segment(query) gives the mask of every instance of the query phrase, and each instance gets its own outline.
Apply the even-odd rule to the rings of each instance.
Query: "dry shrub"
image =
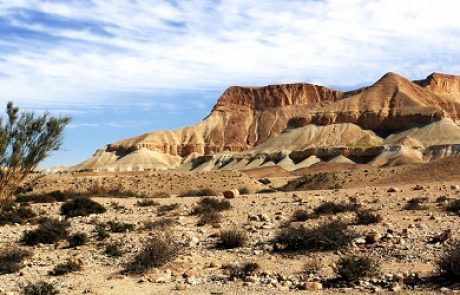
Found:
[[[75,247],[85,245],[89,240],[88,236],[86,233],[82,232],[76,232],[68,237],[67,240],[70,248],[71,247]]]
[[[0,250],[0,275],[12,273],[19,271],[23,266],[22,264],[25,259],[32,256],[32,252],[28,250],[17,248],[19,247],[13,247],[8,249]]]
[[[159,216],[163,216],[167,214],[169,212],[176,210],[180,208],[180,206],[178,203],[174,203],[172,204],[168,204],[160,206],[157,209],[157,215]]]
[[[79,271],[82,269],[82,265],[81,261],[72,260],[68,260],[68,261],[56,265],[49,273],[49,275],[54,276],[61,276],[70,273],[74,272]]]
[[[127,263],[124,270],[127,273],[143,273],[149,269],[159,267],[175,260],[181,248],[180,244],[171,236],[169,234],[162,232],[157,232],[155,235],[147,240],[140,252],[135,255],[132,260]]]
[[[437,269],[442,277],[448,280],[456,283],[460,283],[460,241],[456,241],[436,262]]]
[[[306,252],[337,250],[341,249],[347,246],[357,235],[356,233],[348,229],[348,225],[341,221],[332,221],[332,222],[315,227],[310,229],[300,225],[291,225],[281,230],[274,239],[274,243],[279,244],[279,250],[285,251]]]
[[[119,257],[123,255],[122,244],[123,243],[117,242],[113,242],[106,244],[104,252],[104,254],[110,257]]]
[[[0,213],[0,225],[10,224],[14,224],[16,223],[20,224],[31,221],[31,220],[37,216],[37,215],[29,206],[22,204],[18,207],[11,204],[11,205],[4,208],[3,212]]]
[[[360,279],[372,277],[378,275],[380,272],[380,266],[378,262],[369,257],[357,256],[349,256],[340,258],[334,270],[337,276],[344,280],[351,282],[356,281]]]
[[[247,239],[247,234],[243,230],[235,229],[231,229],[229,230],[225,230],[221,231],[220,235],[220,239],[218,245],[219,248],[226,249],[230,249],[242,247],[246,243]]]
[[[446,211],[455,213],[459,213],[460,211],[460,199],[455,199],[457,200],[449,201],[449,202],[446,207]]]
[[[180,197],[200,197],[209,196],[213,196],[217,195],[217,192],[208,188],[203,188],[205,189],[194,190],[190,190],[183,193],[178,196]]]
[[[311,216],[308,212],[308,211],[303,209],[299,209],[294,212],[290,219],[291,222],[302,222],[307,220],[311,218]]]
[[[368,225],[378,223],[382,221],[383,220],[382,216],[370,210],[360,210],[356,212],[356,219],[355,223],[359,225]]]
[[[207,224],[216,224],[221,222],[222,220],[222,218],[219,212],[218,212],[213,211],[206,214],[200,215],[200,217],[197,223],[197,226],[203,226]]]
[[[172,226],[176,223],[174,219],[170,218],[162,218],[160,219],[155,221],[149,222],[145,222],[144,225],[143,229],[148,230],[164,230]]]
[[[230,279],[230,280],[237,279],[244,279],[245,277],[253,275],[260,267],[258,263],[252,262],[246,262],[245,264],[239,265],[228,264],[223,266],[224,271],[229,275]]]
[[[67,238],[68,234],[67,228],[69,227],[69,223],[64,220],[60,221],[55,219],[49,219],[41,223],[35,230],[25,231],[20,241],[27,245],[35,245],[39,243],[46,244],[52,244],[57,242],[63,239]]]
[[[427,208],[426,204],[425,204],[428,200],[428,198],[426,197],[416,197],[411,199],[410,199],[404,207],[405,210],[426,210]]]
[[[104,206],[92,200],[88,197],[76,197],[62,204],[60,212],[62,215],[70,217],[83,216],[87,216],[91,214],[97,214],[106,212]]]
[[[36,282],[30,282],[25,285],[22,289],[23,295],[54,295],[59,294],[59,291],[55,289],[54,285],[51,284],[43,281],[40,281]]]
[[[140,207],[148,207],[155,206],[159,205],[159,203],[153,200],[144,198],[144,199],[137,201],[136,205]]]
[[[314,214],[317,215],[331,215],[340,213],[356,211],[360,208],[360,205],[356,203],[342,203],[326,202],[321,203],[318,207],[314,209]]]

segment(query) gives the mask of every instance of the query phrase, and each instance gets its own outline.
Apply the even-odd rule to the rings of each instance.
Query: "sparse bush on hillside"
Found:
[[[211,212],[204,214],[200,215],[200,217],[197,223],[197,226],[203,226],[207,224],[216,224],[221,223],[222,219],[220,212],[212,211]]]
[[[382,216],[370,210],[360,210],[356,212],[356,224],[361,225],[368,225],[378,223],[382,221]]]
[[[77,271],[79,271],[82,269],[82,265],[81,261],[71,260],[67,261],[59,264],[54,267],[48,274],[52,276],[60,276]]]
[[[332,222],[315,227],[310,229],[300,225],[291,225],[281,230],[274,239],[275,245],[279,250],[285,251],[310,252],[336,250],[346,247],[357,235],[356,233],[348,229],[348,225],[341,221],[332,221]]]
[[[82,232],[77,232],[73,234],[69,236],[68,236],[67,240],[69,244],[69,247],[75,247],[80,246],[86,244],[89,240],[89,239],[86,233]]]
[[[290,181],[285,185],[278,189],[284,191],[291,191],[314,190],[323,190],[340,189],[341,186],[337,177],[335,173],[329,173],[323,172],[325,173],[319,173],[300,177],[296,179]]]
[[[428,198],[426,197],[418,197],[410,199],[404,207],[405,210],[426,210],[427,208],[426,204],[425,204],[428,200]]]
[[[62,204],[61,209],[61,214],[69,217],[86,216],[93,214],[97,214],[106,212],[104,206],[92,200],[88,197],[76,197]]]
[[[378,275],[380,272],[380,266],[378,262],[369,257],[355,256],[348,256],[340,258],[334,270],[337,276],[344,280],[350,282],[365,278],[369,278]]]
[[[0,250],[0,275],[14,273],[20,270],[23,266],[22,264],[25,259],[32,256],[32,252],[28,250],[21,249],[17,247],[11,247],[11,248]]]
[[[320,215],[330,215],[347,212],[352,212],[358,210],[360,207],[360,205],[356,203],[342,203],[326,202],[321,203],[318,207],[314,209],[314,214],[319,216]]]
[[[175,260],[181,248],[179,243],[175,241],[173,237],[166,233],[162,232],[158,232],[146,242],[140,252],[135,255],[125,266],[125,273],[142,273],[149,270],[149,269],[159,267]]]
[[[180,197],[200,197],[211,196],[215,196],[218,194],[215,191],[208,188],[204,188],[206,189],[192,190],[190,190],[183,193],[178,196]]]
[[[27,245],[35,245],[39,243],[46,244],[52,244],[66,238],[68,234],[67,228],[69,227],[69,223],[65,220],[61,221],[54,219],[48,219],[39,225],[35,230],[25,231],[20,241]]]
[[[54,295],[59,294],[59,291],[55,289],[54,285],[51,284],[43,281],[40,281],[36,282],[31,282],[27,283],[27,285],[23,287],[22,292],[23,295]]]
[[[442,277],[451,282],[460,283],[460,241],[456,241],[436,262],[437,269]]]
[[[225,230],[221,231],[220,235],[220,239],[218,245],[219,248],[228,249],[238,248],[244,246],[247,240],[247,233],[242,230],[235,229],[231,229],[229,230]]]
[[[229,275],[230,279],[230,280],[237,279],[244,279],[245,277],[253,275],[260,267],[258,263],[252,262],[247,262],[241,265],[228,264],[223,266],[224,271]]]

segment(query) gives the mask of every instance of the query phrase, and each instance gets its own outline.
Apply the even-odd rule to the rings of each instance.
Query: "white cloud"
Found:
[[[129,0],[67,1],[30,1],[0,1],[1,26],[12,26],[33,31],[44,38],[19,38],[11,34],[0,36],[0,48],[14,48],[2,53],[0,63],[0,101],[16,98],[29,103],[78,103],[96,104],[108,99],[107,94],[115,92],[148,93],[167,90],[176,91],[226,88],[230,84],[262,84],[304,81],[327,85],[347,86],[372,81],[387,71],[396,71],[413,78],[422,78],[434,70],[460,74],[458,43],[460,45],[460,18],[456,15],[460,8],[460,2],[453,0],[354,0],[305,1],[295,0],[280,1],[272,0],[252,2],[240,0],[136,1]],[[39,16],[30,17],[30,11],[40,12],[67,20],[67,26],[41,20]],[[163,105],[167,109],[174,111],[174,105]]]

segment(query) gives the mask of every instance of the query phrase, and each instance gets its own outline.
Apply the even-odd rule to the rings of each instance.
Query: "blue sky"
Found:
[[[90,156],[96,149],[116,140],[154,130],[180,127],[202,119],[206,116],[220,94],[230,85],[260,85],[303,81],[345,89],[373,82],[388,71],[395,71],[413,79],[422,78],[434,71],[460,74],[460,17],[460,0],[284,0],[249,1],[245,0],[158,0],[154,1],[116,0],[61,0],[49,1],[27,0],[0,0],[0,105],[12,100],[23,109],[72,115],[73,121],[66,131],[64,149],[48,159],[43,165],[74,164]]]

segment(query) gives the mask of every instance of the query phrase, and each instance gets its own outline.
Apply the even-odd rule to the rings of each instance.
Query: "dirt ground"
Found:
[[[334,278],[333,266],[342,255],[357,254],[371,257],[381,262],[382,278],[394,275],[428,277],[436,274],[435,262],[453,240],[460,238],[460,217],[456,214],[448,214],[436,200],[439,196],[458,200],[460,193],[460,159],[447,159],[419,166],[388,167],[379,169],[340,167],[328,171],[337,174],[343,189],[262,193],[254,193],[262,188],[277,187],[298,176],[319,172],[314,169],[293,172],[288,175],[277,176],[275,171],[221,172],[169,172],[142,174],[119,174],[51,175],[35,180],[35,191],[82,190],[96,182],[109,186],[122,184],[123,188],[148,194],[160,191],[171,193],[173,197],[155,199],[160,205],[149,207],[137,207],[138,198],[92,198],[109,209],[104,214],[70,218],[71,232],[82,231],[91,236],[89,244],[70,249],[64,241],[54,245],[25,246],[18,243],[24,231],[36,228],[31,223],[0,226],[0,249],[16,244],[35,252],[19,273],[0,275],[0,294],[20,294],[20,288],[27,282],[41,280],[54,283],[61,294],[267,294],[302,293],[321,294],[392,293],[391,288],[376,288],[367,282],[345,288],[328,288],[324,283],[323,290],[305,290],[295,287],[301,281],[322,281]],[[347,203],[352,198],[364,208],[374,210],[383,217],[382,222],[370,225],[354,225],[355,212],[347,212],[306,220],[305,227],[313,227],[338,218],[351,223],[350,228],[359,233],[360,240],[373,231],[386,238],[374,244],[366,244],[356,240],[349,247],[340,251],[293,254],[274,252],[272,240],[293,213],[299,209],[311,211],[325,201]],[[141,228],[145,222],[158,220],[165,217],[174,218],[175,224],[167,231],[185,246],[175,261],[141,275],[126,275],[121,273],[124,263],[132,258],[152,232]],[[209,187],[217,191],[247,187],[251,193],[230,200],[231,210],[223,211],[221,224],[197,226],[198,217],[190,214],[200,197],[179,198],[174,195],[187,190]],[[249,235],[246,244],[241,248],[226,250],[218,249],[216,245],[221,229],[242,229]],[[254,280],[229,280],[221,266],[255,261],[260,265]],[[106,241],[97,241],[95,237],[95,224],[108,221],[118,221],[135,224],[135,229],[129,232],[115,233]],[[83,261],[83,270],[54,278],[47,271],[69,258],[77,258]],[[442,292],[455,292],[456,286],[449,286],[444,289],[393,284],[399,294],[433,294]],[[45,204],[32,204],[32,209],[41,216],[59,218],[60,202]],[[122,241],[125,254],[118,258],[107,257],[103,252],[107,241]],[[305,279],[304,266],[311,261],[321,261],[321,276]],[[424,210],[404,210],[404,205],[413,197],[428,197]],[[446,243],[428,244],[429,239],[449,229],[453,230],[453,235]],[[179,208],[159,217],[156,209],[161,205],[179,203]],[[263,177],[270,179],[272,184],[264,185],[257,181]]]

